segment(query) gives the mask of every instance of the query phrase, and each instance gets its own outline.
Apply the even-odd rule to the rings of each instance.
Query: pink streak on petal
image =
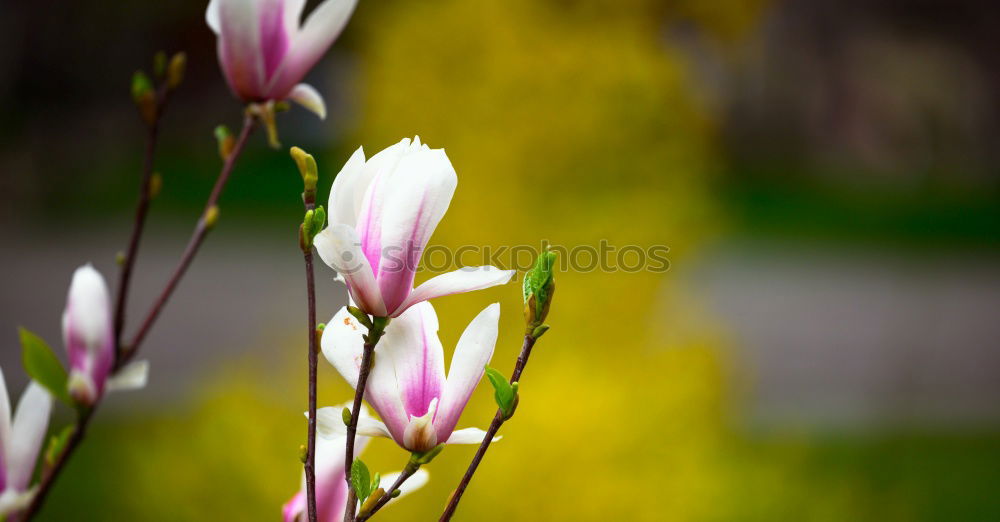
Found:
[[[285,13],[284,2],[279,0],[260,1],[258,18],[260,45],[264,63],[265,80],[271,77],[285,56],[289,46],[289,36],[286,32]]]

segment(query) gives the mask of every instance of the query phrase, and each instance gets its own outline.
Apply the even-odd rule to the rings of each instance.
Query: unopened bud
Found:
[[[344,407],[342,411],[342,419],[346,427],[351,424],[352,414],[350,408]]]
[[[186,66],[186,54],[183,52],[179,52],[172,56],[166,70],[166,75],[167,87],[170,89],[176,89],[181,83],[184,77]]]
[[[526,273],[523,283],[524,313],[529,334],[534,334],[534,330],[542,324],[548,313],[555,287],[553,269],[557,253],[550,251],[545,251],[539,255],[534,267]]]
[[[303,181],[304,186],[303,199],[306,204],[313,204],[315,201],[316,191],[316,187],[318,180],[318,168],[315,159],[309,154],[299,147],[291,147],[290,154],[297,166]]]
[[[300,445],[299,448],[299,458],[302,463],[305,463],[307,459],[308,455],[307,447],[304,445]]]
[[[141,71],[136,71],[132,77],[131,92],[133,100],[137,107],[144,122],[150,125],[155,121],[157,108],[155,93],[152,83],[147,75]]]
[[[214,132],[218,145],[218,151],[220,156],[224,161],[228,159],[232,152],[235,146],[235,139],[230,130],[224,125],[219,125],[215,128]]]
[[[359,511],[359,515],[366,515],[371,512],[374,507],[380,498],[381,499],[383,495],[384,497],[385,491],[383,488],[379,487],[375,490],[374,490],[364,503],[362,505]]]
[[[162,177],[159,173],[155,172],[151,176],[149,183],[149,188],[148,195],[150,199],[155,199],[159,194],[162,188],[163,182]]]
[[[125,264],[126,258],[125,253],[122,251],[118,251],[115,256],[115,261],[118,266],[122,266]]]
[[[216,224],[218,220],[220,211],[218,205],[213,205],[205,212],[204,219],[205,227],[209,229],[213,228]]]

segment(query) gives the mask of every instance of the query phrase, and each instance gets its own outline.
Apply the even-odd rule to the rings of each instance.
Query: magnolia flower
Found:
[[[499,303],[491,304],[471,322],[458,341],[447,377],[445,376],[443,347],[437,335],[438,321],[431,303],[425,302],[414,306],[394,320],[375,349],[373,369],[367,382],[366,398],[384,422],[373,419],[359,419],[358,434],[389,437],[405,449],[415,452],[424,452],[440,444],[479,444],[486,432],[476,428],[454,430],[460,415],[484,372],[484,368],[492,356],[498,332]],[[322,347],[325,356],[351,385],[356,388],[363,348],[360,332],[363,328],[345,308],[337,313],[323,332]],[[317,418],[322,432],[344,432],[345,428],[337,412],[327,412]]]
[[[233,92],[245,102],[259,102],[292,99],[325,119],[325,106],[322,96],[312,87],[300,82],[322,56],[344,28],[356,4],[356,0],[325,0],[314,9],[300,27],[300,21],[306,0],[211,0],[206,13],[207,23],[217,36],[218,57],[226,79]]]
[[[68,294],[66,307],[62,319],[64,343],[68,354],[70,369],[68,383],[69,392],[76,402],[86,405],[92,405],[101,397],[106,389],[125,390],[145,387],[148,370],[148,361],[139,361],[126,366],[113,376],[109,376],[114,364],[115,348],[109,292],[102,275],[89,264],[77,269],[74,273]]]
[[[24,509],[31,501],[35,491],[28,488],[35,466],[37,457],[46,433],[52,404],[52,397],[42,386],[32,380],[18,402],[16,413],[12,422],[10,403],[2,369],[0,369],[0,493],[0,519],[4,519],[8,514]]]
[[[436,297],[486,288],[508,282],[515,271],[500,270],[492,266],[468,267],[434,277],[413,289],[414,276],[422,253],[429,239],[448,207],[457,184],[456,173],[443,149],[430,149],[417,139],[405,139],[366,160],[362,147],[354,153],[334,180],[328,206],[329,226],[316,236],[314,244],[322,259],[344,279],[355,303],[368,314],[383,317],[396,317],[415,304]]]
[[[339,435],[323,430],[324,437],[317,438],[315,462],[317,518],[319,522],[340,522],[343,518],[347,502],[348,491],[345,478],[345,453],[346,437],[342,429]],[[307,504],[305,485],[305,478],[303,473],[301,489],[283,506],[283,522],[298,522],[305,519]],[[419,470],[400,487],[401,495],[405,495],[423,486],[428,480],[428,473],[424,470]],[[392,473],[380,478],[380,486],[387,489],[398,477],[400,473]],[[365,447],[369,439],[363,436],[357,436],[355,443],[355,454],[359,455]],[[322,409],[328,414],[334,410],[338,412],[352,404],[348,402],[340,406]],[[372,420],[366,408],[362,407],[359,414],[360,419]]]

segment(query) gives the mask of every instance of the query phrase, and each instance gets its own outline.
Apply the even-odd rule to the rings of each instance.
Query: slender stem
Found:
[[[256,126],[256,120],[251,114],[246,114],[244,120],[242,129],[229,156],[226,160],[206,203],[205,208],[185,249],[178,264],[163,290],[150,309],[131,343],[124,347],[115,363],[115,369],[120,369],[132,358],[160,314],[188,268],[201,245],[212,226],[206,219],[214,210],[230,176],[234,166],[242,151],[250,135]]]
[[[397,478],[395,482],[391,485],[390,489],[386,490],[369,512],[358,515],[356,522],[363,522],[369,519],[392,499],[392,494],[401,487],[404,482],[419,470],[419,465],[407,465]]]
[[[205,216],[211,208],[215,206],[238,158],[242,151],[250,134],[257,124],[253,116],[247,115],[240,135],[230,155],[225,162],[206,206],[206,210],[199,219],[194,233],[185,250],[181,260],[172,277],[149,313],[132,343],[127,346],[121,346],[121,351],[117,354],[114,369],[117,370],[124,366],[137,352],[140,344],[186,270],[210,227],[206,227]],[[53,485],[68,461],[83,440],[87,429],[100,401],[80,412],[72,434],[51,468],[44,472],[31,503],[19,516],[19,520],[28,521],[34,517],[44,502]]]
[[[308,423],[306,460],[304,464],[305,469],[308,517],[310,522],[317,522],[317,516],[315,482],[316,411],[317,397],[317,358],[316,305],[313,260],[313,251],[311,245],[307,245],[303,249],[306,273],[308,312],[308,371],[309,375],[308,392]],[[314,210],[315,202],[310,201],[305,204],[306,211]]]
[[[388,321],[387,318],[373,317],[373,325],[369,329],[363,349],[363,353],[356,391],[351,412],[350,422],[347,428],[347,434],[345,458],[345,479],[348,485],[348,495],[344,518],[344,522],[353,522],[355,518],[357,496],[351,483],[351,474],[354,457],[354,451],[357,427],[360,414],[360,410],[372,364],[373,353]]]
[[[61,472],[69,458],[82,441],[94,412],[93,407],[80,412],[75,428],[64,448],[52,466],[42,474],[42,478],[37,488],[37,492],[28,507],[20,514],[20,518],[15,518],[11,520],[29,521],[35,516],[45,500],[54,482]]]
[[[445,510],[439,518],[439,522],[446,522],[451,519],[463,495],[499,428],[505,421],[502,411],[498,410],[469,466],[455,491],[452,495]],[[537,339],[529,333],[525,335],[522,349],[509,382],[518,382],[526,365],[532,349]]]
[[[151,183],[154,167],[154,158],[156,145],[158,141],[161,118],[168,102],[172,91],[165,83],[158,90],[156,94],[156,107],[154,120],[147,126],[147,135],[138,202],[136,206],[133,225],[127,249],[123,259],[117,290],[113,322],[116,358],[120,355],[122,348],[122,334],[124,329],[126,308],[132,273],[135,263],[141,237],[152,198],[151,189]]]

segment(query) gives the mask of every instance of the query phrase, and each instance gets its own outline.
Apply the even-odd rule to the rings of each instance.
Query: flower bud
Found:
[[[315,159],[309,154],[299,147],[291,147],[290,154],[297,166],[303,181],[304,186],[303,199],[307,205],[315,203],[316,187],[318,180],[318,168]]]
[[[235,139],[229,129],[224,125],[219,125],[214,129],[214,134],[217,140],[218,146],[218,151],[220,156],[224,161],[228,159],[232,152],[235,146]]]
[[[186,67],[186,53],[180,52],[172,56],[166,70],[166,75],[167,87],[172,90],[177,88],[183,80]]]
[[[548,313],[555,287],[553,270],[556,257],[556,252],[546,251],[539,255],[533,268],[526,273],[523,283],[524,312],[529,334],[534,334],[535,329],[542,325]]]
[[[62,322],[64,341],[69,358],[70,372],[67,386],[71,397],[80,404],[90,406],[102,395],[114,361],[114,341],[109,293],[102,275],[89,264],[76,269],[68,294],[67,303]]]
[[[212,229],[217,223],[219,217],[220,211],[218,205],[212,205],[206,212],[204,216],[204,224],[207,229]]]
[[[155,92],[151,81],[147,75],[141,71],[136,71],[133,76],[131,87],[131,93],[133,100],[137,107],[144,122],[150,125],[155,121],[157,112]]]

